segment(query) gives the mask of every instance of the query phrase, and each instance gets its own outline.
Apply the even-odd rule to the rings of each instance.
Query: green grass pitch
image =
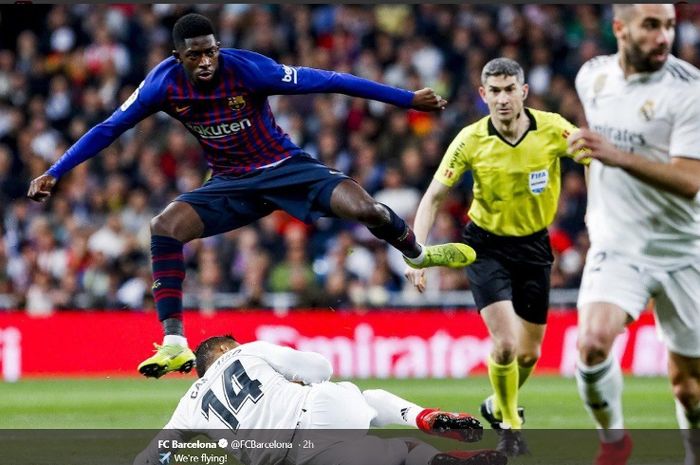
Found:
[[[73,428],[158,429],[166,423],[180,398],[195,378],[176,375],[170,375],[159,380],[131,378],[89,379],[36,379],[22,380],[16,383],[0,383],[0,429],[53,428],[62,429]],[[533,375],[521,392],[520,404],[526,408],[526,429],[590,429],[593,425],[583,408],[573,379]],[[490,393],[487,377],[476,376],[465,379],[389,380],[356,380],[361,388],[382,388],[422,405],[478,414],[479,403]],[[623,401],[627,428],[636,429],[677,429],[671,392],[667,378],[642,378],[626,377]]]

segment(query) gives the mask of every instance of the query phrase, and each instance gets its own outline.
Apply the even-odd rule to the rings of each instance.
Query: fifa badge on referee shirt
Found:
[[[243,97],[239,95],[238,96],[232,97],[228,97],[227,100],[228,105],[232,110],[237,111],[241,110],[245,107],[246,103]]]
[[[546,169],[529,173],[529,183],[530,191],[534,194],[541,194],[547,186],[548,182],[548,172]]]

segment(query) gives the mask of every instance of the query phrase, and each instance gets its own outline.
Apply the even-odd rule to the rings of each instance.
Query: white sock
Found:
[[[590,367],[585,365],[579,360],[575,375],[580,396],[586,409],[597,424],[599,431],[600,440],[607,443],[616,442],[623,438],[624,432],[622,405],[622,398],[623,379],[620,366],[611,353],[604,362]]]
[[[377,415],[371,422],[371,426],[380,427],[390,425],[407,425],[417,427],[416,422],[416,417],[424,408],[410,402],[382,389],[363,390],[362,394],[369,405],[376,410]]]
[[[185,347],[189,346],[188,345],[187,340],[184,336],[178,335],[165,335],[163,341],[163,345],[177,345]]]
[[[420,253],[417,257],[413,258],[407,257],[404,255],[405,259],[411,263],[415,265],[420,265],[425,260],[426,254],[426,247],[421,244],[417,244],[421,247],[421,251]]]
[[[429,465],[432,460],[434,456],[440,453],[438,449],[426,443],[421,443],[415,447],[410,451],[406,457],[405,461],[405,465]]]
[[[688,412],[683,405],[678,399],[675,399],[676,409],[676,415],[679,426],[682,429],[696,429],[700,428],[700,403],[698,403],[692,411]]]
[[[700,456],[699,452],[700,448],[700,402],[692,412],[687,412],[682,403],[677,399],[675,399],[677,420],[680,428],[685,450],[685,458],[684,465],[696,465]]]

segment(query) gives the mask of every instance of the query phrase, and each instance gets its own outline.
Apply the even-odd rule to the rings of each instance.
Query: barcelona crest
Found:
[[[243,97],[239,95],[239,96],[232,97],[228,97],[227,101],[230,108],[235,111],[239,111],[245,107],[246,103]]]

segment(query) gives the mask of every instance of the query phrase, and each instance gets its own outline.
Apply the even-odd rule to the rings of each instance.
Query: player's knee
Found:
[[[587,365],[590,366],[602,363],[607,358],[611,348],[614,337],[612,337],[604,331],[589,331],[579,335],[578,347],[581,360]]]
[[[494,345],[492,349],[491,356],[494,361],[499,364],[508,364],[512,362],[516,357],[517,349],[515,342],[511,340],[502,340],[500,341],[494,342]]]
[[[369,227],[377,227],[385,224],[390,220],[389,215],[385,207],[379,203],[373,200],[363,200],[356,203],[353,207],[353,216],[360,222]]]
[[[173,233],[173,228],[169,221],[162,215],[164,214],[160,214],[151,219],[150,224],[150,229],[151,235],[159,235],[172,237]]]

